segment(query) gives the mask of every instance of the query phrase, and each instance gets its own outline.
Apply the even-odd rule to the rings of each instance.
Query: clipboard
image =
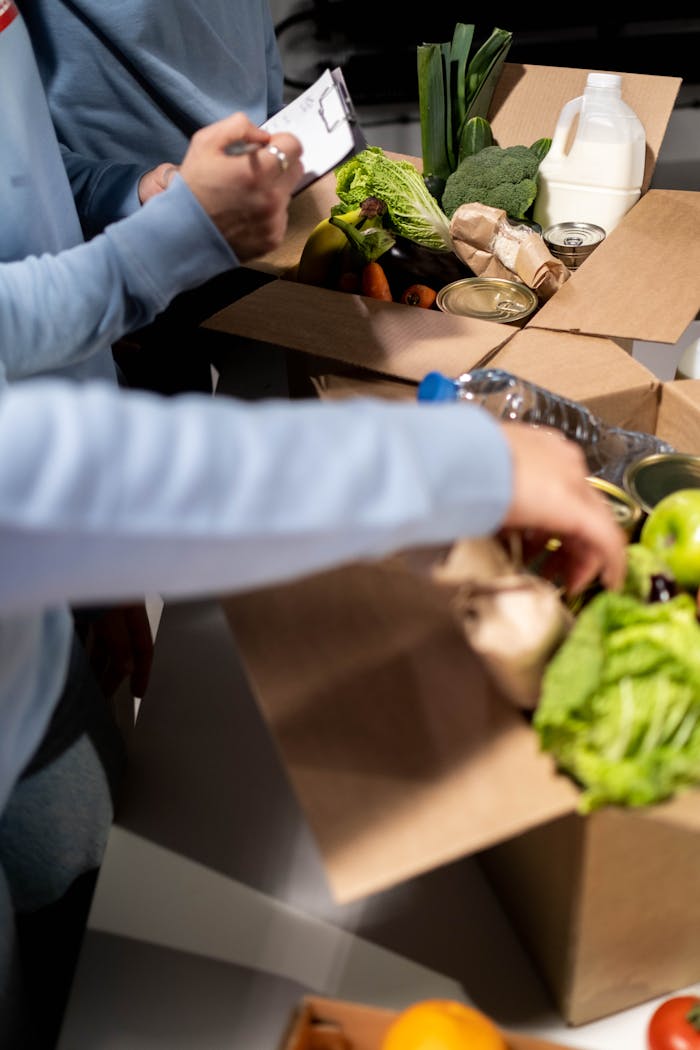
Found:
[[[261,126],[269,132],[286,131],[296,135],[302,143],[303,151],[301,159],[304,173],[294,192],[296,194],[350,156],[364,149],[367,143],[356,117],[355,110],[340,67],[326,69],[311,86]]]

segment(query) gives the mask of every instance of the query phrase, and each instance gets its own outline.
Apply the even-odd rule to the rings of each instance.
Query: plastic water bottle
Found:
[[[534,220],[545,230],[557,223],[579,221],[601,226],[608,235],[640,197],[645,168],[646,134],[640,119],[622,97],[622,78],[619,74],[589,73],[583,95],[569,101],[562,109],[553,134],[551,147],[540,166],[538,174],[538,192],[533,211]],[[567,147],[576,117],[579,121],[571,147]]]
[[[675,451],[670,445],[647,433],[627,430],[607,424],[580,403],[565,398],[501,369],[477,369],[452,379],[439,372],[428,373],[418,386],[418,401],[466,401],[480,405],[501,420],[527,423],[555,428],[580,445],[585,454],[590,474],[621,487],[624,471],[628,464],[648,455]]]

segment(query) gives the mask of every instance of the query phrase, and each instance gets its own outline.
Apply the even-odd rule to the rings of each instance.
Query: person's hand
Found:
[[[76,626],[92,670],[105,696],[110,700],[125,679],[129,680],[130,688],[134,698],[143,698],[148,684],[153,656],[153,639],[145,605],[140,603],[113,606],[91,611],[78,611],[75,616]]]
[[[197,131],[178,171],[242,262],[269,252],[281,243],[287,228],[288,208],[292,192],[302,177],[301,145],[296,136],[288,133],[270,134],[254,125],[244,114],[238,113]],[[238,140],[261,145],[258,151],[239,156],[226,155],[226,146]]]
[[[626,536],[615,520],[606,498],[586,480],[588,472],[585,457],[580,447],[556,430],[534,427],[524,424],[508,423],[501,428],[510,446],[513,465],[513,497],[503,525],[503,529],[522,531],[526,542],[543,547],[548,540],[557,539],[562,544],[547,560],[543,571],[547,575],[563,579],[567,592],[572,595],[578,594],[599,577],[604,586],[615,590],[623,584],[626,567]]]
[[[174,174],[179,170],[179,166],[168,163],[162,163],[144,174],[141,178],[138,185],[138,194],[140,203],[143,204],[148,200],[159,193],[164,191],[168,186]]]

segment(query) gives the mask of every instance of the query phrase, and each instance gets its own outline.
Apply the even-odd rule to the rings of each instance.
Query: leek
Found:
[[[417,46],[419,108],[423,173],[445,179],[459,166],[460,144],[467,123],[473,115],[486,118],[492,97],[512,41],[512,32],[496,28],[470,59],[475,28],[473,24],[457,23],[450,43],[428,43]]]

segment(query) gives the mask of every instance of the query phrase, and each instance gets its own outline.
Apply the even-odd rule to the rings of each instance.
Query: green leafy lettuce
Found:
[[[428,189],[418,169],[410,161],[394,160],[385,155],[381,147],[371,146],[356,154],[336,169],[336,193],[344,208],[358,207],[367,197],[376,197],[386,203],[385,225],[397,234],[422,245],[442,250],[453,250],[447,217]]]
[[[603,590],[579,614],[573,628],[545,669],[541,697],[532,722],[543,750],[551,753],[560,769],[571,775],[582,787],[580,811],[586,813],[607,804],[643,806],[668,798],[682,787],[700,783],[700,627],[693,598],[684,592],[666,602],[646,603],[629,594]]]

